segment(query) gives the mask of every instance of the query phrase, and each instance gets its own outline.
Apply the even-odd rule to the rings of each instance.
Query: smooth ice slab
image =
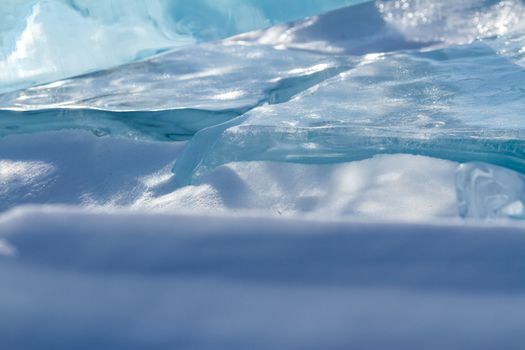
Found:
[[[79,128],[91,130],[99,135],[114,134],[162,139],[186,139],[201,129],[228,121],[263,103],[285,102],[297,93],[355,65],[359,58],[332,54],[364,55],[363,64],[374,58],[373,53],[397,52],[408,49],[419,49],[465,42],[495,34],[519,33],[520,21],[515,16],[523,11],[521,2],[512,1],[498,6],[486,1],[474,1],[453,6],[437,7],[426,1],[413,1],[397,7],[389,3],[369,2],[344,8],[302,21],[240,36],[221,42],[175,51],[150,60],[52,83],[0,96],[0,134],[69,128]],[[510,34],[506,40],[493,41],[485,39],[486,43],[516,62],[520,59],[511,53],[521,53],[520,37],[511,37],[515,42],[510,50],[506,42],[511,40]],[[101,17],[105,23],[109,21],[107,13],[98,8],[91,11],[89,5],[83,4],[76,10]],[[439,18],[469,18],[476,15],[477,22],[453,20],[442,23]],[[416,13],[426,13],[427,21],[421,20],[408,21]],[[441,37],[429,37],[432,30],[442,30]],[[437,12],[430,17],[427,8],[434,8]],[[141,6],[129,8],[132,14]],[[475,45],[471,53],[474,57],[477,53]]]
[[[290,0],[283,2],[272,0],[226,0],[220,1],[198,0],[96,0],[3,0],[0,10],[0,92],[11,90],[127,63],[170,48],[185,46],[198,42],[221,39],[239,33],[270,26],[276,23],[293,20],[359,2],[355,0]]]
[[[134,135],[159,139],[186,139],[200,129],[230,120],[263,103],[277,103],[286,101],[295,94],[346,69],[353,64],[352,60],[299,51],[281,51],[268,46],[253,47],[219,42],[214,44],[205,44],[169,53],[149,60],[11,93],[0,95],[0,135],[28,132],[63,129],[87,129],[99,134]]]
[[[284,104],[262,106],[229,123],[204,130],[194,137],[176,164],[177,181],[179,185],[191,183],[214,167],[233,161],[260,160],[311,163],[325,163],[364,159],[379,153],[413,153],[462,162],[476,160],[500,164],[519,171],[525,171],[523,113],[525,106],[525,72],[522,67],[502,56],[483,43],[476,43],[421,53],[413,52],[366,56],[353,68],[319,84]]]

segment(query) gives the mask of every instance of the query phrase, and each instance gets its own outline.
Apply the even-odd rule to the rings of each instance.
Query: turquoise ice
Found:
[[[298,0],[288,1],[262,0],[197,0],[193,1],[177,0],[4,0],[0,9],[0,92],[6,91],[111,67],[138,60],[173,48],[186,46],[199,42],[221,39],[236,34],[273,25],[280,22],[298,19],[355,3],[360,0]]]
[[[525,7],[522,1],[472,1],[467,2],[395,1],[362,2],[324,14],[245,33],[222,40],[176,48],[150,58],[112,68],[0,94],[0,136],[24,133],[70,129],[88,130],[98,135],[168,141],[188,139],[188,144],[176,162],[171,189],[198,184],[218,167],[234,162],[264,161],[309,164],[332,164],[366,159],[376,155],[401,153],[428,156],[462,163],[475,162],[502,167],[517,174],[525,172],[523,113],[525,105]],[[228,13],[228,26],[214,26],[226,20],[220,16],[233,2],[201,2],[195,7],[176,2],[157,3],[170,8],[154,29],[171,28],[162,39],[191,38],[186,43],[210,40],[290,19],[289,14],[310,15],[345,3],[341,2],[307,2],[298,13],[295,1],[284,8],[275,7],[273,2],[246,2],[235,7],[240,13]],[[42,1],[37,6],[65,6],[87,20],[95,18],[105,25],[122,25],[114,18],[136,19],[151,10],[155,2],[127,7],[112,1],[112,10],[91,3]],[[259,12],[264,20],[245,28],[236,22],[237,15],[249,10]],[[211,13],[218,22],[208,19],[208,26],[198,26]],[[469,186],[458,180],[458,193]],[[484,209],[474,216],[487,216]],[[25,6],[26,10],[33,11],[35,6]]]

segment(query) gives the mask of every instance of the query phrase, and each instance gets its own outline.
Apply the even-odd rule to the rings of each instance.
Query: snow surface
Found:
[[[275,349],[491,349],[500,348],[521,350],[525,341],[525,285],[523,281],[525,238],[523,228],[498,226],[378,224],[353,222],[288,220],[265,217],[224,217],[116,212],[110,213],[87,213],[77,209],[36,207],[16,210],[0,216],[0,236],[2,240],[0,260],[0,343],[4,349],[230,349],[234,348]]]
[[[95,136],[91,133],[76,131],[64,131],[3,137],[0,141],[0,212],[24,204],[52,204],[75,205],[91,208],[98,207],[126,208],[154,210],[204,210],[208,212],[253,211],[276,215],[302,215],[339,218],[351,217],[414,220],[457,217],[455,185],[455,173],[458,163],[426,157],[407,155],[383,155],[359,162],[320,165],[288,164],[269,162],[235,162],[219,167],[195,185],[172,190],[169,182],[176,176],[171,169],[185,143],[170,143]]]
[[[524,349],[525,340],[525,226],[511,219],[524,219],[525,178],[523,113],[525,41],[523,1],[446,1],[410,0],[369,2],[220,41],[189,47],[140,61],[171,45],[213,39],[335,7],[348,1],[257,0],[169,0],[163,1],[7,0],[0,10],[0,90],[32,85],[0,96],[0,349],[385,349]],[[58,81],[54,79],[140,59],[134,63]]]

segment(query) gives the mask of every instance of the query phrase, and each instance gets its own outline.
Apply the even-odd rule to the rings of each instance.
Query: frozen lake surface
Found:
[[[523,349],[525,345],[525,227],[522,222],[525,217],[525,3],[521,1],[432,1],[428,0],[328,1],[160,1],[8,0],[0,12],[0,277],[0,348],[12,349],[422,349]]]

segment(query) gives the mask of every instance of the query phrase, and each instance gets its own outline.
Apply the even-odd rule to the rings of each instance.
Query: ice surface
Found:
[[[439,7],[432,16],[421,9],[435,8],[428,2],[413,1],[392,7],[390,3],[370,2],[348,7],[303,21],[242,35],[225,41],[175,51],[150,60],[36,87],[0,96],[0,134],[71,128],[88,129],[99,135],[112,134],[161,139],[187,139],[201,129],[228,121],[262,104],[285,102],[296,94],[333,76],[357,65],[357,74],[369,63],[383,59],[389,67],[372,64],[369,69],[391,70],[383,79],[396,79],[407,94],[422,94],[418,90],[422,85],[429,99],[439,99],[441,104],[446,104],[445,97],[430,97],[437,85],[423,76],[419,85],[409,81],[425,73],[425,62],[444,84],[445,74],[458,74],[466,80],[460,84],[466,86],[470,73],[481,79],[493,79],[500,86],[506,78],[505,74],[521,73],[521,67],[512,67],[520,62],[520,21],[513,15],[521,13],[522,3],[513,1],[498,6],[484,1],[473,1],[459,5]],[[348,87],[371,92],[368,100],[361,95],[360,105],[372,104],[373,96],[381,94],[385,87],[362,79],[355,82],[352,75]],[[426,55],[413,51],[397,53],[406,49],[429,48],[472,41],[477,38],[485,39],[465,47],[445,49]],[[475,80],[470,81],[477,91],[465,95],[464,110],[471,101],[490,93],[485,86],[477,86]],[[520,75],[515,75],[511,92],[516,96],[521,90]],[[431,28],[444,31],[436,37],[424,39],[421,35]],[[397,65],[409,67],[413,63],[417,69],[408,68],[407,74],[393,75]],[[452,19],[457,17],[476,16],[476,24]],[[435,94],[455,94],[442,85]],[[332,105],[342,110],[348,103],[342,100]],[[407,21],[415,12],[426,19]],[[345,85],[340,85],[339,98],[344,98]],[[474,111],[470,118],[488,118]],[[440,54],[454,58],[441,63]],[[495,34],[502,35],[497,39],[485,38]],[[408,104],[405,113],[413,113]],[[484,70],[480,77],[477,66]],[[106,12],[100,15],[107,22]],[[400,103],[398,110],[406,108]],[[330,101],[335,101],[335,92]],[[31,121],[19,123],[21,119]]]
[[[170,48],[185,46],[196,42],[220,39],[235,34],[269,26],[276,23],[297,19],[353,3],[355,0],[317,0],[301,1],[297,0],[282,2],[263,0],[223,0],[219,1],[199,0],[189,2],[185,0],[3,0],[0,12],[0,92],[114,66],[136,60]]]
[[[227,121],[261,104],[284,102],[297,93],[348,68],[353,63],[351,59],[326,57],[322,55],[298,51],[283,52],[270,47],[249,48],[245,46],[217,43],[197,46],[167,54],[142,62],[10,93],[0,95],[0,135],[5,134],[74,128],[82,128],[101,134],[135,135],[159,139],[183,139],[191,136],[200,129]],[[20,120],[32,121],[20,124]],[[264,70],[258,69],[263,64]]]
[[[236,169],[228,182],[251,167],[290,167],[291,173],[308,164],[314,173],[324,164],[335,172],[333,164],[364,160],[382,154],[410,154],[428,156],[458,163],[478,161],[499,165],[518,172],[525,172],[522,118],[525,92],[523,6],[521,1],[474,1],[437,4],[429,1],[378,1],[359,4],[302,20],[236,36],[226,40],[183,48],[142,61],[0,95],[0,136],[67,129],[88,130],[98,136],[106,135],[143,140],[190,140],[179,157],[173,156],[174,176],[166,175],[170,183],[143,203],[156,203],[161,207],[217,207],[232,209],[228,203],[228,194],[213,186],[213,178]],[[119,20],[143,23],[156,19],[155,10],[171,5],[166,18],[158,22],[155,30],[171,28],[179,15],[186,19],[187,28],[200,35],[199,40],[206,40],[237,32],[235,24],[222,34],[206,32],[194,22],[207,16],[205,9],[225,9],[234,4],[199,2],[197,7],[176,3],[137,3],[127,8],[118,2],[99,5],[91,3],[44,1],[32,6],[20,6],[17,11],[30,11],[48,6],[53,15],[60,15],[62,10],[50,7],[64,6],[86,21],[97,20],[96,30],[112,24],[123,29]],[[233,206],[278,211],[277,207],[301,207],[296,202],[286,204],[285,197],[301,197],[300,193],[275,195],[279,200],[265,198],[263,191],[257,191]],[[271,3],[246,3],[266,13],[267,23],[288,18],[288,11],[298,4],[290,3],[280,13]],[[319,9],[319,3],[307,3],[303,11]],[[146,14],[150,17],[146,22],[136,19]],[[130,205],[139,197],[125,197]],[[335,213],[345,212],[341,207],[333,207]],[[249,10],[240,5],[239,14]],[[353,207],[347,211],[365,213]],[[96,202],[109,202],[107,197]],[[201,9],[201,18],[194,9]],[[336,1],[325,6],[337,6]]]
[[[518,173],[508,169],[484,163],[469,163],[460,165],[456,177],[457,194],[459,207],[459,214],[464,217],[475,219],[500,219],[504,218],[525,219],[525,177]]]
[[[525,38],[523,1],[470,0],[466,1],[399,0],[366,2],[320,15],[320,11],[349,3],[345,1],[267,0],[5,0],[0,7],[0,92],[0,122],[0,348],[9,350],[52,349],[393,349],[524,349],[525,340],[524,224],[524,217],[525,167],[523,115],[525,108]],[[220,41],[201,43],[244,31],[265,28]],[[269,27],[292,17],[299,21]],[[175,46],[179,48],[156,55],[158,51]]]
[[[372,52],[385,52],[398,50],[471,43],[476,40],[524,30],[525,5],[519,0],[503,1],[481,0],[452,1],[410,0],[368,2],[289,24],[284,24],[261,30],[242,34],[229,40],[246,44],[264,44],[287,48],[303,49],[335,54],[360,54]]]
[[[138,59],[144,55],[171,47],[193,42],[192,37],[171,33],[167,33],[152,19],[162,14],[159,1],[145,2],[133,0],[131,8],[116,8],[117,1],[97,1],[86,8],[78,7],[75,1],[47,0],[20,0],[7,2],[7,7],[2,9],[1,17],[14,17],[6,31],[2,31],[3,38],[0,42],[0,91],[10,90],[16,88],[52,80],[112,66]],[[122,7],[130,2],[118,1]]]
[[[296,96],[288,103],[261,106],[228,123],[204,130],[194,137],[177,162],[175,169],[178,185],[189,184],[215,167],[233,161],[251,161],[258,160],[307,163],[328,163],[364,159],[380,153],[408,153],[426,155],[460,162],[478,160],[502,165],[524,172],[524,132],[522,120],[525,94],[525,70],[483,43],[475,43],[425,52],[398,53],[365,56],[351,69],[325,81]]]

